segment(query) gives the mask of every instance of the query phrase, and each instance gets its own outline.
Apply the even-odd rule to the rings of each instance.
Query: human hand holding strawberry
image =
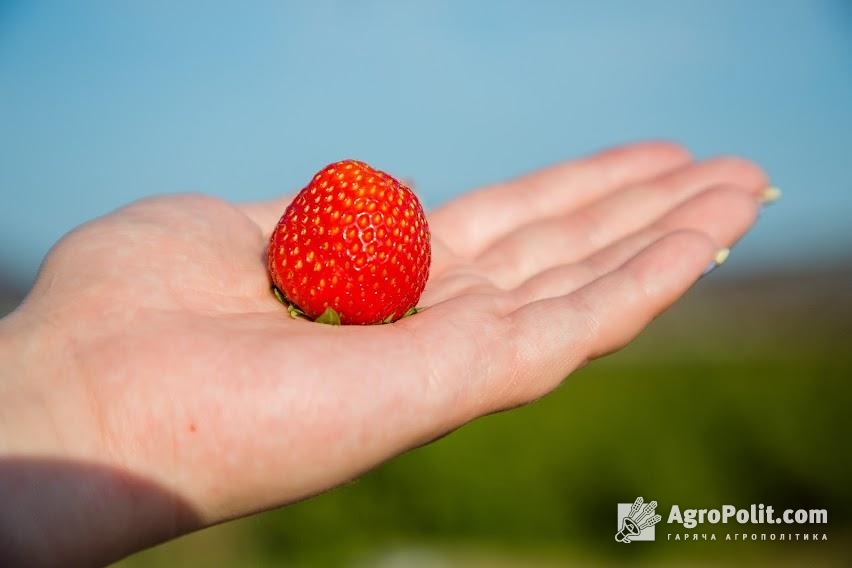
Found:
[[[96,467],[101,473],[68,485],[63,501],[47,501],[25,476],[16,486],[0,485],[0,534],[11,535],[0,547],[9,556],[20,546],[42,551],[46,563],[105,562],[177,534],[310,496],[354,477],[381,462],[491,412],[517,406],[546,394],[578,366],[624,345],[695,282],[720,249],[736,241],[754,221],[766,178],[756,166],[734,157],[694,163],[680,147],[653,142],[621,148],[467,194],[432,213],[429,222],[432,234],[430,276],[420,303],[430,309],[388,325],[332,327],[291,319],[270,294],[264,250],[289,199],[237,206],[198,194],[147,199],[80,227],[54,247],[24,305],[0,323],[0,354],[6,362],[0,384],[0,446],[4,456],[35,466],[51,459],[49,474],[56,485],[76,466]],[[14,511],[32,512],[32,531],[22,528]]]

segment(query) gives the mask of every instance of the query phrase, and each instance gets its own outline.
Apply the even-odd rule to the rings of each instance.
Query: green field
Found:
[[[484,418],[435,443],[397,458],[349,485],[303,503],[202,531],[127,559],[121,566],[222,565],[294,565],[471,566],[591,564],[666,562],[747,562],[847,564],[852,558],[852,459],[850,455],[852,384],[852,328],[852,273],[844,270],[819,270],[806,274],[779,274],[733,280],[720,274],[701,282],[683,301],[626,350],[572,375],[554,394],[526,408]],[[778,508],[828,509],[829,525],[778,528],[705,524],[691,531],[664,522],[671,503],[696,509],[765,502]],[[615,503],[632,501],[638,495],[658,500],[665,519],[657,528],[657,543],[615,544]],[[827,533],[828,542],[725,542],[726,533]],[[666,542],[668,532],[716,534],[718,541]]]

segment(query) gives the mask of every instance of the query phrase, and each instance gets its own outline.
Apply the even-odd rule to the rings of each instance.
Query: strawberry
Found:
[[[370,324],[394,321],[411,312],[419,299],[428,277],[431,254],[429,229],[420,203],[411,189],[391,176],[360,161],[344,160],[329,165],[316,174],[307,186],[299,192],[281,217],[271,237],[268,249],[268,267],[274,286],[301,312],[311,319],[344,324]]]

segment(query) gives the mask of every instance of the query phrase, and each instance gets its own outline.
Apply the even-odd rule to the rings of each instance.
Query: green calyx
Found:
[[[411,307],[403,314],[402,318],[404,318],[417,314],[420,310],[416,307]]]
[[[273,285],[272,290],[273,294],[277,300],[285,306],[291,318],[309,320],[309,319],[299,307],[289,301],[286,297],[277,287]]]
[[[272,291],[274,295],[278,301],[285,305],[288,305],[289,303],[283,294],[277,287],[273,285],[272,287]]]
[[[309,317],[296,305],[288,300],[284,294],[273,284],[272,291],[277,300],[285,306],[291,318],[311,321]],[[328,307],[322,314],[313,321],[319,323],[337,326],[341,325],[340,315],[332,308]]]
[[[421,310],[416,307],[411,307],[398,319],[401,319],[411,316],[417,313]],[[394,318],[395,314],[396,313],[392,313],[384,319],[381,323],[384,324],[388,324],[399,320]]]
[[[331,307],[327,307],[325,311],[318,317],[314,321],[318,323],[337,326],[341,325],[340,315]]]
[[[288,300],[281,290],[273,285],[272,290],[273,294],[278,301],[286,307],[289,314],[293,319],[301,319],[318,323],[335,326],[341,326],[341,321],[340,316],[332,307],[327,307],[323,313],[313,321],[297,306]],[[405,312],[399,319],[409,317],[417,313],[422,310],[416,307],[412,307]],[[390,314],[380,323],[387,324],[399,321],[394,319],[395,314]]]

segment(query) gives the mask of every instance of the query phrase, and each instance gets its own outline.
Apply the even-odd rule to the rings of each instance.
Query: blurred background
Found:
[[[495,565],[633,562],[749,562],[843,564],[850,559],[851,507],[852,300],[852,3],[848,0],[509,2],[40,2],[0,0],[0,315],[14,308],[26,292],[46,251],[61,235],[80,223],[142,196],[195,189],[233,200],[262,199],[297,190],[323,164],[349,156],[414,180],[425,204],[432,207],[466,190],[617,143],[657,137],[681,141],[701,157],[724,153],[741,154],[762,164],[785,193],[727,261],[626,350],[574,374],[555,394],[527,408],[479,420],[447,438],[398,458],[351,484],[298,505],[202,531],[130,558],[122,565]],[[657,543],[615,544],[616,504],[639,496],[658,500],[666,513],[673,503],[695,508],[766,503],[778,508],[826,508],[830,524],[786,531],[829,534],[828,542],[724,542],[726,532],[782,532],[765,526],[705,525],[698,532],[717,534],[718,542],[666,542],[667,524],[657,525]]]

